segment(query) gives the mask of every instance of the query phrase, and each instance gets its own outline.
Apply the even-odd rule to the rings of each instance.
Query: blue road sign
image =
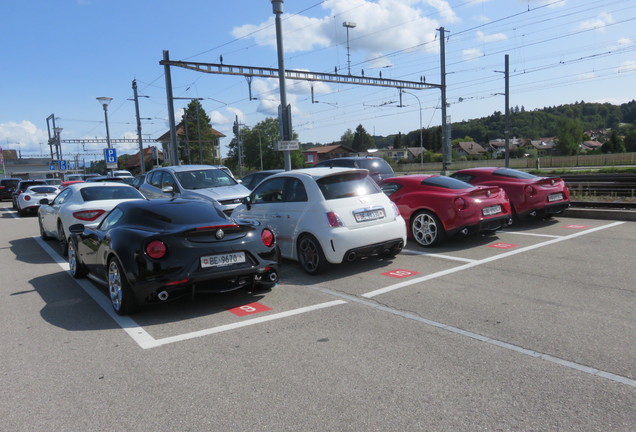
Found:
[[[116,149],[112,148],[108,148],[104,149],[104,157],[106,164],[116,164],[117,160]]]
[[[49,166],[49,170],[51,171],[55,171],[57,166],[56,161],[52,161]]]
[[[59,170],[62,171],[66,171],[68,168],[67,161],[65,160],[59,160],[58,162]]]

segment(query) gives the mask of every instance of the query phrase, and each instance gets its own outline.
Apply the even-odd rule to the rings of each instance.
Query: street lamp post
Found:
[[[98,102],[102,105],[104,112],[105,120],[106,134],[107,142],[107,146],[109,149],[112,148],[110,139],[109,128],[107,110],[109,104],[112,100],[112,98],[108,97],[97,97]]]
[[[347,55],[348,71],[348,75],[351,75],[351,66],[350,55],[349,34],[349,29],[351,28],[355,28],[357,23],[353,22],[343,22],[342,26],[346,28],[347,49]]]
[[[291,105],[287,105],[285,68],[284,65],[284,55],[281,16],[283,12],[283,4],[284,0],[271,0],[273,11],[275,15],[275,22],[277,46],[280,99],[279,119],[282,141],[288,141],[292,139]],[[291,157],[290,150],[283,150],[285,172],[291,170]]]
[[[411,92],[401,89],[402,93],[406,93],[411,95],[417,99],[419,107],[419,121],[420,143],[420,158],[421,166],[423,169],[423,150],[424,152],[423,143],[423,138],[422,117],[422,107],[421,102],[418,96]]]

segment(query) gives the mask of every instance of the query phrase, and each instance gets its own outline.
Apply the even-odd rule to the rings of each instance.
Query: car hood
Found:
[[[231,186],[224,186],[202,189],[198,189],[190,190],[187,192],[197,195],[199,195],[219,201],[222,201],[231,199],[242,198],[249,195],[250,191],[243,185],[238,184]]]

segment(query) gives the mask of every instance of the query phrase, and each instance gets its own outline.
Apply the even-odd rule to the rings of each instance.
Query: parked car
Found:
[[[36,212],[40,205],[40,200],[44,198],[52,201],[59,192],[59,188],[51,185],[34,185],[26,188],[17,198],[17,210],[20,216],[24,216],[29,212]]]
[[[12,200],[12,196],[13,192],[19,183],[23,179],[17,178],[4,178],[0,180],[0,201],[7,200]]]
[[[71,185],[72,184],[80,183],[84,183],[84,180],[71,180],[67,181],[64,181],[60,186],[60,190],[61,190]]]
[[[273,175],[262,181],[233,213],[232,217],[255,219],[272,227],[277,237],[281,256],[298,262],[308,274],[317,274],[327,269],[329,265],[354,260],[358,257],[378,254],[389,257],[396,255],[401,251],[406,241],[406,226],[397,208],[371,179],[367,170],[343,168],[313,168],[289,171]]]
[[[42,185],[46,185],[46,182],[43,180],[20,180],[18,184],[15,188],[12,193],[12,207],[14,210],[18,210],[18,206],[17,202],[19,195],[25,191],[29,186]]]
[[[381,188],[397,206],[409,229],[409,236],[422,246],[427,247],[439,245],[445,238],[457,235],[467,235],[473,233],[493,233],[509,224],[511,217],[510,203],[504,190],[495,186],[475,186],[453,178],[437,175],[409,175],[382,180]]]
[[[253,190],[255,186],[259,184],[262,180],[270,176],[285,171],[281,169],[276,169],[274,170],[267,170],[255,172],[248,174],[241,179],[241,184],[247,188]]]
[[[250,193],[249,189],[239,183],[223,169],[208,165],[182,165],[157,168],[147,173],[145,182],[138,188],[148,199],[167,198],[176,197],[190,199],[202,199],[219,206],[227,215],[231,214],[232,210],[239,205],[242,199]]]
[[[382,158],[365,156],[354,156],[350,157],[335,158],[319,162],[312,167],[343,167],[367,169],[372,179],[379,184],[382,179],[387,178],[394,177],[395,174],[391,166]]]
[[[460,170],[451,175],[453,177],[475,185],[493,185],[501,187],[506,191],[512,206],[513,215],[517,218],[521,218],[525,216],[548,218],[561,213],[570,206],[570,193],[566,184],[560,177],[541,177],[525,172],[508,168],[476,168]]]
[[[141,174],[136,176],[131,184],[131,185],[137,189],[139,189],[140,185],[144,183],[145,181],[146,176],[145,174]]]
[[[112,170],[114,171],[108,173],[108,176],[111,177],[134,177],[130,171],[126,170]]]
[[[162,199],[158,200],[135,200],[118,204],[97,227],[89,227],[78,224],[72,225],[68,256],[71,274],[78,279],[89,273],[108,287],[111,303],[116,313],[123,315],[130,313],[143,304],[162,302],[185,295],[208,292],[225,292],[244,288],[250,292],[255,289],[271,288],[278,282],[278,266],[275,237],[270,229],[255,221],[230,219],[215,207],[202,200]]]
[[[85,182],[93,183],[94,182],[105,182],[118,183],[122,183],[129,184],[126,181],[124,177],[99,176],[94,176],[86,178]]]
[[[58,186],[58,187],[61,186],[62,182],[62,180],[58,178],[48,178],[43,180],[49,185]]]
[[[38,220],[41,238],[54,237],[59,241],[63,255],[67,254],[69,226],[80,223],[90,227],[97,226],[104,217],[106,213],[118,204],[123,201],[144,199],[143,195],[133,187],[122,183],[88,182],[83,182],[70,185],[59,193],[53,200],[44,199],[40,201],[40,206],[38,210]]]

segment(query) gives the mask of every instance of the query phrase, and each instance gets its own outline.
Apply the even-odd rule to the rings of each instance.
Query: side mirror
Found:
[[[162,188],[162,192],[167,193],[174,194],[174,188],[171,186],[166,186]]]
[[[251,196],[248,195],[242,199],[242,203],[246,206],[247,210],[249,210],[251,209],[252,199],[251,201]]]

